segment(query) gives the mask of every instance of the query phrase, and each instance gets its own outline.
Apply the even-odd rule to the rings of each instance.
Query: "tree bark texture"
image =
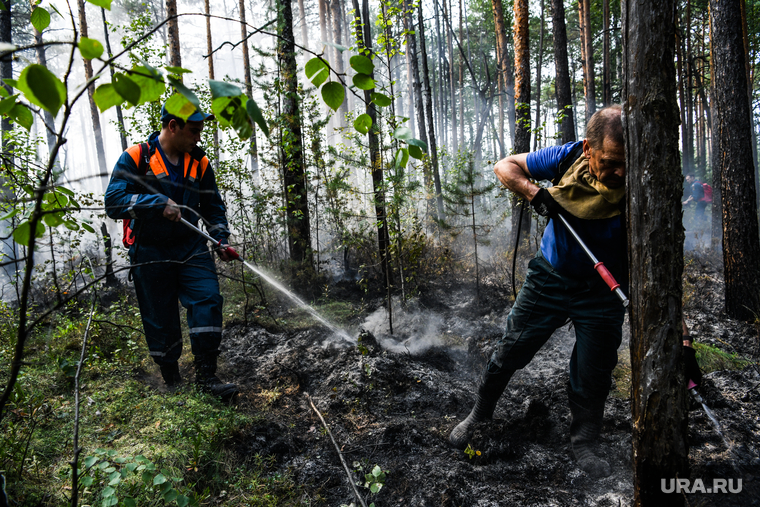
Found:
[[[337,0],[332,0],[331,4],[332,14],[334,43],[338,45],[343,45],[342,33],[343,31],[343,13],[341,9],[341,3]],[[338,74],[342,74],[344,70],[343,55],[339,49],[335,48],[334,55],[334,66],[335,70]],[[348,111],[348,102],[344,101],[339,108],[338,121],[339,128],[345,126],[345,118]]]
[[[514,98],[516,111],[514,149],[514,153],[524,153],[530,151],[530,66],[529,43],[529,12],[527,0],[514,0],[514,33],[513,37],[515,57],[515,85]],[[513,194],[512,203],[512,222],[513,238],[516,234],[519,227],[521,237],[514,240],[530,237],[531,213],[517,197]],[[519,211],[522,206],[524,211]]]
[[[555,87],[558,115],[561,120],[560,127],[562,144],[575,141],[575,130],[572,98],[567,49],[567,36],[565,20],[564,0],[552,0],[552,18],[554,41],[554,53],[556,76]]]
[[[277,3],[278,13],[278,46],[277,50],[281,81],[283,88],[283,102],[281,122],[282,132],[282,143],[280,147],[282,151],[284,189],[286,197],[288,238],[291,260],[305,267],[312,265],[312,256],[307,188],[303,155],[301,118],[299,106],[295,44],[293,32],[292,4],[290,0],[281,0]]]
[[[449,93],[451,102],[451,114],[452,142],[451,151],[453,154],[459,149],[457,125],[456,86],[455,81],[453,39],[453,34],[451,8],[450,0],[443,0],[443,16],[445,21],[447,38],[447,42],[449,58],[448,63],[450,87]]]
[[[120,139],[123,152],[129,147],[123,117],[121,105],[116,105],[115,107],[117,115],[117,121],[119,129]],[[105,9],[101,7],[101,12],[104,29],[104,39],[106,46],[106,50],[109,58],[113,56],[110,43],[108,23],[106,17]],[[110,73],[113,82],[114,70],[113,65],[109,67]]]
[[[106,163],[103,138],[98,109],[93,96],[95,89],[94,82],[88,88],[88,96],[96,150],[98,161],[98,173],[100,180],[103,193],[108,185],[108,169]],[[84,0],[78,0],[78,9],[80,28],[80,37],[88,37],[88,30],[86,17],[85,4]],[[90,60],[83,59],[86,81],[92,80],[93,72],[92,64]]]
[[[536,82],[536,118],[535,122],[536,132],[534,138],[533,150],[538,149],[540,140],[542,135],[539,129],[541,122],[541,81],[543,60],[544,38],[545,16],[545,0],[541,0],[540,5],[541,9],[540,20],[539,41],[538,50]]]
[[[413,95],[418,129],[417,132],[419,139],[428,145],[425,118],[425,112],[422,95],[422,88],[417,55],[417,31],[416,33],[413,17],[413,3],[409,0],[404,0],[403,4],[404,8],[404,24],[406,31],[406,37],[408,60],[412,77]],[[430,189],[431,179],[429,169],[423,169],[425,187]]]
[[[687,389],[682,371],[681,314],[684,233],[681,218],[682,182],[678,135],[679,113],[677,106],[674,55],[675,32],[674,17],[662,14],[675,12],[675,0],[625,0],[622,5],[624,126],[628,198],[628,234],[631,289],[631,340],[634,483],[634,500],[636,506],[683,505],[681,494],[665,495],[661,489],[661,478],[688,477],[687,414]]]
[[[747,86],[740,4],[739,0],[710,0],[710,15],[714,82],[713,99],[715,106],[714,152],[721,178],[723,233],[723,248],[726,314],[734,318],[752,321],[760,315],[760,238],[758,229],[750,114],[747,98]]]
[[[308,28],[306,20],[306,14],[305,9],[304,0],[298,0],[298,4],[301,17],[300,21],[301,29],[302,43],[303,47],[308,49],[309,45],[308,32]],[[338,4],[340,2],[334,2]]]
[[[584,81],[584,87],[586,106],[586,124],[596,110],[595,85],[594,57],[593,52],[593,35],[591,27],[590,0],[579,0],[580,17],[582,21],[581,26],[582,33]]]
[[[204,0],[204,6],[206,17],[206,41],[208,58],[208,77],[211,81],[215,79],[215,72],[213,56],[213,50],[210,13],[210,0]],[[214,162],[218,163],[220,157],[219,148],[219,135],[216,123],[215,122],[208,126],[213,129],[214,155]]]
[[[249,98],[252,97],[252,83],[250,67],[250,62],[247,35],[247,29],[245,0],[239,0],[239,8],[241,31],[241,39],[245,41],[241,44],[243,56],[244,73],[246,89],[246,94]],[[253,175],[259,170],[258,156],[258,151],[256,131],[256,126],[252,123],[252,133],[249,142],[249,152],[251,164],[251,171]],[[291,18],[290,29],[292,33],[292,8],[291,11]],[[278,0],[278,8],[281,7]]]
[[[424,96],[426,116],[428,131],[428,150],[433,178],[437,211],[437,219],[441,220],[444,215],[443,201],[438,162],[436,139],[433,118],[433,113],[432,92],[429,77],[424,25],[424,21],[422,9],[422,2],[417,7],[420,39],[421,58],[423,71]]]
[[[168,30],[168,39],[170,58],[170,66],[181,67],[181,53],[177,13],[177,0],[166,0],[166,15],[168,20],[167,24]],[[84,0],[78,0],[80,3]]]
[[[500,147],[500,158],[504,158],[506,155],[504,134],[505,130],[505,108],[506,104],[510,99],[506,93],[507,85],[506,87],[507,75],[511,73],[511,67],[509,58],[508,45],[502,0],[492,0],[492,8],[496,34],[497,52],[497,63],[499,99],[499,127],[498,132]]]
[[[606,106],[610,105],[612,101],[611,82],[610,55],[610,0],[603,0],[603,105]]]

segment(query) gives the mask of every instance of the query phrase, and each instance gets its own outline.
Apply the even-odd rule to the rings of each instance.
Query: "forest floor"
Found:
[[[295,332],[272,332],[258,326],[230,325],[224,331],[222,376],[241,385],[238,410],[261,414],[258,422],[237,430],[227,446],[243,460],[257,456],[270,457],[268,472],[274,476],[289,474],[313,503],[339,507],[357,502],[336,449],[310,403],[320,410],[367,504],[417,506],[630,505],[633,499],[629,343],[629,327],[626,321],[613,390],[606,407],[600,448],[615,470],[610,477],[594,481],[578,468],[571,456],[566,388],[569,358],[575,337],[571,325],[560,328],[525,369],[516,373],[500,400],[493,421],[479,424],[472,439],[471,455],[448,446],[448,434],[471,408],[479,374],[504,327],[510,299],[485,280],[479,300],[474,297],[474,283],[453,276],[437,280],[402,308],[396,303],[391,336],[381,298],[364,304],[364,310],[347,327],[351,342],[317,326]],[[695,254],[688,257],[685,281],[685,316],[702,358],[712,357],[700,391],[721,424],[723,439],[697,402],[690,403],[689,428],[691,478],[710,488],[714,479],[731,479],[734,493],[691,493],[684,495],[690,506],[760,505],[760,375],[758,371],[758,327],[727,319],[722,311],[722,275],[716,262]],[[332,299],[359,300],[361,294],[353,283],[341,282],[330,289]],[[386,474],[383,488],[375,495],[365,486],[365,475],[378,465]],[[354,341],[363,327],[377,339],[364,338],[365,355]],[[295,312],[283,305],[277,314],[284,319]]]

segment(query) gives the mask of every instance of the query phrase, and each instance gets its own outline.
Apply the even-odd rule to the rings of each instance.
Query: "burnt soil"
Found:
[[[224,331],[222,375],[241,386],[238,409],[264,414],[258,423],[239,430],[232,448],[244,458],[270,457],[269,474],[289,473],[302,489],[306,504],[337,506],[357,503],[336,449],[309,401],[321,412],[368,506],[488,506],[567,505],[610,506],[629,505],[633,502],[630,398],[625,391],[607,400],[600,451],[613,467],[612,476],[594,480],[576,466],[571,456],[566,386],[574,333],[570,324],[559,328],[526,369],[516,373],[499,402],[493,420],[478,425],[471,442],[473,457],[448,445],[448,433],[471,410],[479,374],[504,327],[510,300],[486,282],[477,301],[470,281],[451,278],[426,288],[402,310],[396,303],[393,336],[388,332],[386,314],[379,297],[356,325],[346,329],[355,340],[361,326],[374,334],[363,337],[364,355],[354,340],[348,341],[319,326],[300,332],[271,332],[261,327],[230,326]],[[724,441],[699,405],[692,401],[689,419],[691,477],[710,487],[714,478],[742,480],[740,493],[690,493],[685,496],[689,506],[760,505],[760,378],[756,365],[706,374],[700,391],[722,426]],[[685,306],[686,320],[695,339],[758,361],[758,328],[726,318],[722,311],[722,278],[716,263],[697,258],[688,263],[686,280],[693,291]],[[364,476],[377,464],[387,473],[384,487],[373,496],[364,485]],[[629,327],[626,321],[620,357],[628,355]],[[344,283],[332,293],[351,299],[352,288]]]

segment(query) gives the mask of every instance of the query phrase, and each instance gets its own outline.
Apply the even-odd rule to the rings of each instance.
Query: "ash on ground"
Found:
[[[608,397],[600,449],[613,468],[612,476],[594,481],[575,465],[569,445],[570,416],[567,401],[568,362],[575,338],[571,324],[559,328],[526,369],[516,373],[499,402],[493,420],[477,425],[469,452],[452,449],[447,442],[450,431],[471,410],[480,373],[504,327],[509,308],[506,296],[486,287],[476,303],[468,284],[452,281],[429,289],[404,307],[394,300],[394,334],[390,333],[386,311],[379,304],[362,324],[362,342],[350,343],[319,327],[296,333],[272,333],[260,327],[234,326],[224,331],[224,378],[236,381],[242,390],[239,409],[264,414],[260,423],[238,430],[234,451],[253,460],[255,456],[271,457],[270,474],[290,473],[304,491],[303,501],[310,505],[359,505],[331,439],[310,404],[310,398],[323,416],[351,472],[351,478],[362,495],[377,506],[626,506],[633,502],[630,399],[618,378],[617,393]],[[722,425],[723,439],[697,403],[691,404],[689,428],[691,477],[711,486],[714,479],[742,480],[740,493],[686,494],[689,506],[760,505],[760,375],[752,363],[742,370],[707,373],[700,391]],[[696,339],[729,347],[756,362],[757,329],[725,318],[721,311],[722,286],[714,266],[691,263],[700,296],[685,304],[686,319]],[[378,494],[370,494],[365,477],[377,464],[388,474]],[[628,355],[629,327],[626,321],[620,356],[623,362]]]

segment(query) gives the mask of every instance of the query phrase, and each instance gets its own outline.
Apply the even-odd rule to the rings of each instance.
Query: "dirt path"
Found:
[[[308,393],[327,421],[357,481],[363,483],[365,474],[378,464],[387,474],[385,485],[375,496],[362,486],[359,490],[378,507],[396,505],[420,506],[629,505],[632,501],[630,400],[612,397],[607,402],[601,446],[615,470],[611,477],[592,481],[571,459],[569,440],[569,412],[565,387],[568,378],[567,366],[575,335],[569,325],[558,330],[529,366],[514,376],[497,408],[493,421],[478,425],[472,441],[474,458],[451,448],[447,442],[449,432],[471,409],[477,378],[494,343],[502,332],[508,309],[496,305],[475,307],[467,289],[448,288],[408,306],[407,312],[395,314],[395,336],[388,336],[383,309],[369,315],[364,325],[377,337],[377,343],[363,341],[369,352],[364,356],[356,345],[334,337],[317,328],[294,334],[273,334],[261,328],[234,327],[225,331],[224,354],[227,370],[243,388],[241,410],[267,409],[265,419],[258,426],[240,430],[237,451],[246,455],[275,456],[271,473],[290,471],[312,501],[335,507],[356,502],[337,454],[306,397]],[[760,505],[760,397],[756,370],[749,368],[743,371],[717,372],[707,375],[702,393],[721,421],[731,452],[695,403],[690,415],[692,476],[712,485],[713,478],[742,479],[742,493],[686,495],[690,505]],[[628,346],[628,324],[624,326],[624,347]]]

